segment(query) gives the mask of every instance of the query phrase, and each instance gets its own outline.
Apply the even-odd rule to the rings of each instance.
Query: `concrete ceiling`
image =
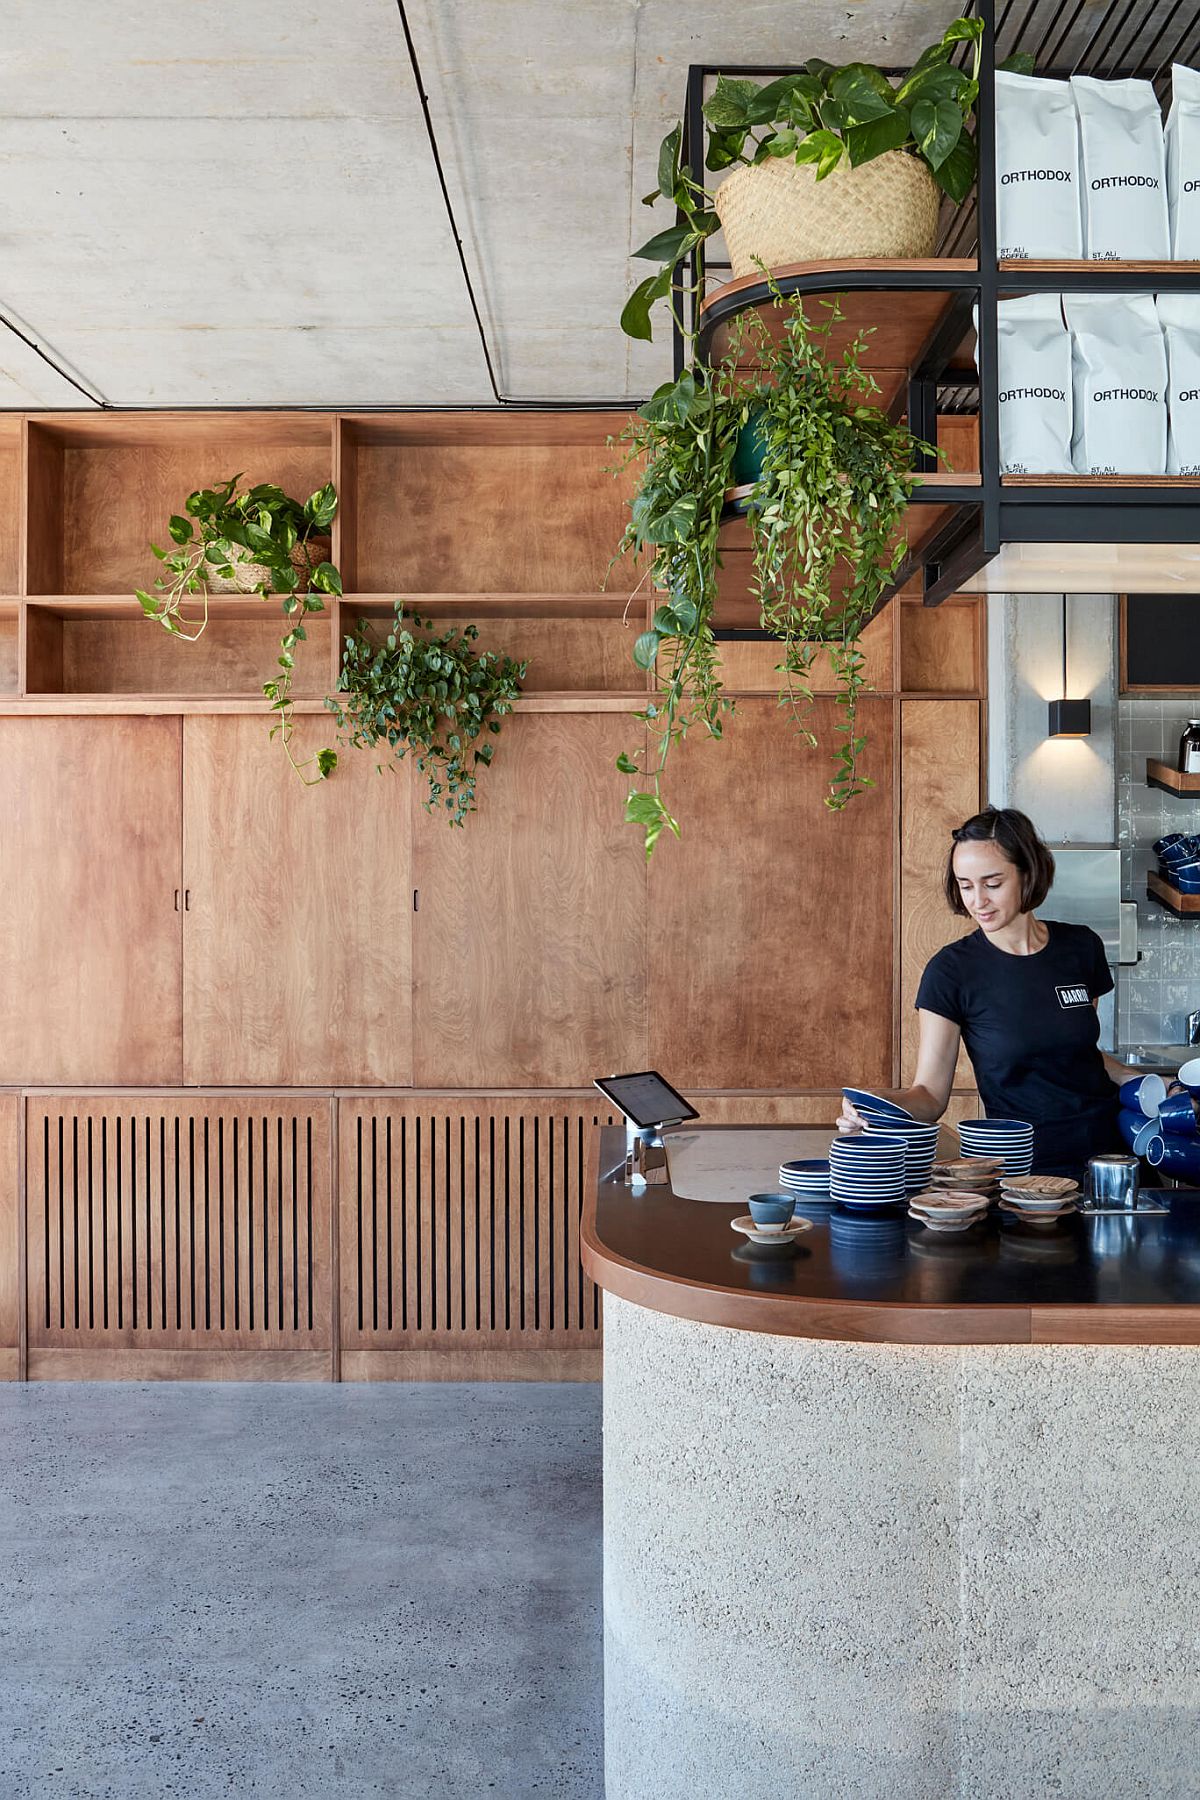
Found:
[[[5,0],[0,131],[0,320],[0,407],[125,406],[258,405],[381,406],[492,403],[493,397],[424,126],[396,0]],[[689,61],[791,64],[811,55],[905,63],[960,10],[955,0],[494,0],[408,0],[408,11],[447,179],[502,393],[512,397],[616,401],[645,394],[669,373],[669,342],[632,346],[616,325],[626,292],[650,268],[627,253],[670,218],[643,208],[661,138],[679,112]],[[87,391],[76,389],[30,346],[37,345]]]

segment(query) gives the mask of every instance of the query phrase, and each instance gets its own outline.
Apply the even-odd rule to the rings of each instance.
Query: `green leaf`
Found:
[[[663,812],[662,803],[655,794],[649,792],[633,791],[627,798],[625,808],[625,820],[629,823],[648,825],[660,823]]]
[[[970,192],[975,180],[977,164],[976,146],[969,134],[964,132],[943,162],[933,172],[934,178],[951,199],[960,205]]]
[[[963,127],[963,115],[958,105],[945,99],[934,104],[921,99],[912,109],[912,128],[914,137],[922,154],[932,170],[936,172],[943,164],[961,135]]]
[[[682,126],[678,122],[662,141],[659,152],[658,163],[659,192],[664,197],[669,197],[673,194],[676,184],[682,133]]]
[[[632,654],[635,664],[642,669],[652,669],[656,661],[661,641],[659,632],[651,630],[640,634],[634,644]]]
[[[1035,66],[1035,58],[1031,52],[1018,52],[996,65],[997,70],[1025,75],[1033,75]]]
[[[671,269],[664,269],[656,275],[647,278],[637,286],[627,301],[620,318],[621,329],[630,337],[647,341],[652,340],[652,329],[649,316],[651,306],[670,290]]]
[[[171,538],[176,544],[183,544],[189,542],[194,536],[194,527],[192,521],[185,517],[178,515],[171,515],[168,528]]]
[[[632,254],[636,258],[663,262],[674,264],[689,245],[695,241],[695,235],[687,225],[668,228],[656,234]]]
[[[970,77],[952,64],[932,66],[909,77],[897,92],[897,103],[911,107],[919,100],[933,102],[948,99],[956,101],[965,88],[970,87]]]
[[[703,112],[707,123],[714,129],[720,131],[743,128],[749,123],[748,110],[755,100],[759,92],[757,84],[750,80],[718,75],[714,93],[704,105]]]
[[[948,46],[958,42],[974,42],[982,39],[984,31],[984,21],[982,17],[959,17],[949,24],[943,34],[942,43]]]
[[[662,384],[639,410],[640,416],[650,422],[669,422],[678,424],[686,420],[696,402],[697,392],[695,378],[691,371],[685,371],[676,382]]]
[[[795,154],[796,163],[815,163],[817,167],[817,180],[823,179],[841,162],[845,147],[842,140],[831,131],[822,129],[812,133],[800,143]]]
[[[885,81],[886,99],[874,83],[864,72],[861,65],[840,70],[830,80],[831,95],[845,107],[847,125],[866,123],[886,116],[894,109],[895,101],[891,88]]]
[[[639,772],[637,764],[627,753],[623,752],[617,757],[615,766],[621,773],[633,775]]]
[[[706,152],[705,167],[711,172],[719,172],[740,161],[745,141],[745,132],[739,131],[724,133],[710,133]]]
[[[910,138],[910,126],[907,112],[901,107],[897,107],[887,116],[863,125],[850,127],[846,134],[846,143],[851,167],[860,166],[889,151],[901,148]]]
[[[339,571],[332,563],[322,562],[313,570],[310,580],[311,587],[327,594],[341,596],[343,589]]]
[[[780,157],[791,155],[796,149],[798,140],[796,129],[789,128],[774,135],[767,143],[765,147],[768,155],[772,157]]]
[[[135,595],[141,606],[144,614],[148,617],[156,617],[160,610],[160,604],[156,599],[143,590],[135,590]]]

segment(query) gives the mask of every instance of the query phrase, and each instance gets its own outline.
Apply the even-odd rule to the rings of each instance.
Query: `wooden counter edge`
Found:
[[[689,1281],[633,1262],[609,1250],[597,1236],[596,1201],[599,1179],[600,1133],[595,1134],[589,1157],[580,1235],[581,1258],[585,1272],[599,1288],[619,1298],[671,1316],[734,1329],[834,1341],[923,1345],[1030,1343],[1030,1308],[1023,1306],[973,1307],[840,1301],[760,1294]]]
[[[1031,1309],[1031,1343],[1038,1345],[1060,1344],[1065,1345],[1160,1346],[1200,1344],[1200,1307],[1178,1306],[1072,1306],[1036,1306]]]

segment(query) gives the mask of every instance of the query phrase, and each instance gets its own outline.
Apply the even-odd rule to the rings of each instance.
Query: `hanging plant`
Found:
[[[638,665],[655,673],[655,696],[641,716],[649,727],[649,748],[641,758],[623,752],[617,767],[643,781],[627,796],[626,819],[643,827],[647,857],[664,829],[680,832],[663,799],[663,777],[672,747],[696,726],[719,738],[722,715],[733,706],[722,694],[711,624],[720,564],[719,528],[740,434],[753,430],[761,463],[746,500],[761,625],[783,645],[780,697],[805,740],[813,747],[811,667],[822,649],[831,656],[841,717],[834,772],[825,804],[836,812],[872,783],[858,769],[865,742],[858,725],[858,701],[866,684],[859,636],[884,600],[907,549],[902,524],[914,481],[913,457],[929,448],[867,401],[878,386],[861,365],[867,333],[858,334],[835,360],[829,357],[829,338],[842,316],[837,301],[820,302],[821,318],[811,319],[799,297],[785,298],[775,289],[772,302],[785,316],[775,337],[757,312],[742,321],[727,356],[709,371],[690,371],[658,391],[622,434],[629,450],[620,467],[642,458],[644,468],[618,552],[652,550],[651,579],[667,596],[633,650]]]
[[[231,591],[280,598],[283,613],[292,621],[281,638],[279,675],[262,687],[271,709],[278,717],[270,735],[279,737],[293,769],[310,785],[327,777],[337,765],[336,752],[326,748],[298,764],[290,748],[294,725],[292,689],[296,647],[307,638],[304,616],[325,609],[321,595],[341,595],[341,579],[329,556],[329,530],[337,510],[337,492],[329,482],[301,503],[273,484],[259,484],[240,492],[241,473],[216,486],[193,491],[184,502],[184,513],[170,517],[168,530],[176,551],[149,546],[167,573],[156,579],[154,593],[135,590],[144,613],[173,635],[194,643],[209,625],[209,593]],[[198,595],[203,607],[199,622],[184,618],[184,605]]]
[[[381,643],[365,618],[344,642],[340,695],[325,701],[350,745],[377,750],[384,744],[395,760],[376,764],[380,772],[412,751],[418,771],[428,779],[425,810],[445,809],[452,825],[461,826],[476,807],[477,770],[491,764],[502,718],[511,713],[528,665],[495,652],[476,652],[477,628],[471,624],[432,635],[434,622],[412,614],[406,627],[403,601],[394,601],[395,624]]]

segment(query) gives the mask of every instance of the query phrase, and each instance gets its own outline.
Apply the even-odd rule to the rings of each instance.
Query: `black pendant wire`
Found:
[[[93,407],[102,410],[110,410],[113,404],[102,397],[97,390],[86,387],[40,345],[17,326],[4,313],[0,311],[0,323],[32,351],[57,374],[90,402]]]
[[[1068,697],[1067,668],[1067,596],[1064,592],[1062,599],[1062,696],[1064,700]]]

